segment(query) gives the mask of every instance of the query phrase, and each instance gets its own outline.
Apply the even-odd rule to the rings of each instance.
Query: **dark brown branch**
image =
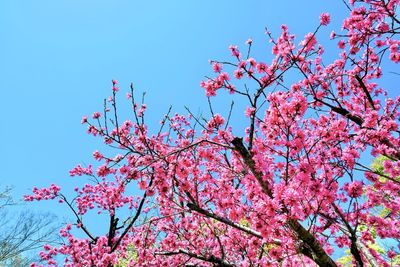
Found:
[[[287,223],[290,228],[294,231],[299,239],[303,242],[302,246],[303,248],[307,247],[307,251],[303,249],[301,252],[306,256],[309,257],[316,262],[319,266],[324,267],[337,267],[336,263],[330,258],[321,245],[316,237],[307,230],[296,220],[292,219],[288,219]],[[255,162],[250,154],[243,144],[242,138],[235,137],[231,142],[234,146],[236,151],[240,154],[246,164],[252,172],[261,186],[264,193],[273,198],[272,192],[268,185],[262,178],[262,173],[256,170]]]
[[[272,198],[273,196],[269,184],[264,181],[262,173],[256,170],[256,165],[252,157],[249,152],[243,144],[243,139],[241,138],[235,137],[231,142],[235,149],[243,159],[245,163],[249,168],[261,186],[264,193],[267,195]]]
[[[321,99],[315,98],[315,101],[319,102],[325,105],[330,108],[331,108],[331,110],[347,118],[356,123],[356,124],[361,126],[364,121],[363,119],[355,115],[353,115],[347,110],[341,107],[337,107],[323,101]]]
[[[356,244],[360,251],[362,251],[363,254],[368,261],[371,265],[372,266],[379,266],[378,262],[377,262],[375,257],[371,254],[369,250],[362,242],[358,241],[357,240]]]
[[[362,80],[358,75],[355,75],[356,80],[357,80],[364,92],[371,106],[371,108],[375,110],[375,108],[373,100],[367,88],[366,87],[366,86]]]
[[[111,253],[115,251],[116,250],[123,239],[131,229],[141,213],[141,211],[143,207],[147,196],[145,192],[138,207],[138,208],[135,215],[131,220],[129,224],[125,229],[124,231],[112,247],[111,249]],[[149,185],[150,188],[154,179],[151,179]]]
[[[201,208],[195,204],[191,203],[188,203],[187,206],[188,208],[201,214],[207,217],[212,218],[218,221],[237,229],[255,237],[262,239],[262,234],[254,230],[231,221],[225,218],[219,216],[215,214]],[[274,240],[273,243],[277,245],[281,244],[280,240]]]
[[[222,267],[232,267],[236,266],[232,264],[217,257],[213,255],[208,256],[204,256],[193,253],[182,249],[177,250],[179,251],[161,252],[156,252],[156,255],[171,256],[182,254],[184,254],[192,258],[196,258],[197,259],[215,264],[215,266]]]
[[[110,215],[110,221],[108,237],[108,246],[111,247],[112,247],[112,242],[115,236],[116,230],[117,230],[118,220],[120,219],[116,218],[115,219],[115,215]]]
[[[80,227],[85,233],[93,242],[97,242],[97,237],[94,237],[88,230],[83,223],[83,222],[76,211],[73,207],[71,203],[69,203],[69,202],[64,195],[59,195],[60,198],[64,201],[74,214],[77,219],[77,223],[80,224]]]
[[[352,229],[352,228],[348,222],[343,214],[335,204],[336,203],[332,203],[332,205],[335,211],[339,216],[343,222],[350,236],[350,238],[349,236],[351,242],[350,251],[354,258],[357,267],[363,267],[364,265],[360,252],[357,245],[357,238],[356,231]]]
[[[325,251],[315,236],[313,235],[307,230],[296,220],[292,219],[288,219],[288,224],[293,231],[297,234],[298,238],[306,244],[311,250],[306,254],[302,251],[304,255],[311,258],[313,260],[321,267],[337,267],[336,263],[333,261]]]

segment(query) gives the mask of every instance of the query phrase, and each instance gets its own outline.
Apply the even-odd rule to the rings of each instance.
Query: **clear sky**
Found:
[[[98,140],[87,135],[80,121],[82,116],[101,109],[103,99],[110,94],[111,79],[119,80],[122,93],[128,91],[129,83],[133,82],[138,90],[147,92],[148,120],[149,125],[156,125],[171,104],[176,111],[182,111],[185,104],[195,111],[207,109],[204,93],[199,84],[205,75],[210,74],[209,59],[229,59],[227,47],[232,43],[243,47],[249,36],[254,39],[255,47],[254,56],[269,59],[271,51],[268,41],[264,34],[264,27],[268,26],[276,36],[280,33],[279,27],[283,22],[289,26],[290,31],[301,37],[306,33],[314,30],[319,22],[319,13],[329,11],[334,22],[320,33],[327,38],[333,26],[339,24],[346,13],[341,1],[306,0],[258,1],[215,0],[199,1],[72,0],[0,0],[0,74],[1,111],[0,122],[1,158],[0,186],[14,185],[14,197],[20,198],[34,186],[46,186],[54,182],[72,190],[76,178],[69,178],[68,171],[78,163],[92,163],[91,155],[94,150],[105,147]],[[48,203],[39,207],[62,215],[66,210],[56,209]]]

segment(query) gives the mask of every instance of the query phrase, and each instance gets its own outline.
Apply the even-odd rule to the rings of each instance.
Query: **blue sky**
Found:
[[[251,36],[254,40],[254,57],[268,59],[271,55],[269,43],[263,32],[266,25],[276,36],[280,33],[279,27],[283,22],[289,26],[290,31],[301,37],[306,33],[314,30],[319,21],[319,14],[326,11],[332,13],[333,23],[321,32],[321,36],[328,37],[331,27],[340,23],[345,14],[343,4],[339,1],[231,1],[203,1],[65,0],[1,0],[0,5],[0,51],[1,55],[0,68],[1,77],[0,90],[2,100],[0,121],[1,159],[0,186],[14,186],[14,198],[20,198],[36,185],[40,187],[56,183],[70,190],[77,179],[68,177],[68,170],[80,163],[92,163],[91,155],[94,150],[104,148],[100,141],[87,135],[80,121],[82,116],[101,109],[103,101],[110,93],[111,79],[118,79],[122,93],[128,91],[130,82],[134,83],[138,91],[147,91],[148,123],[157,127],[159,120],[171,104],[177,112],[182,112],[184,104],[194,111],[207,110],[207,102],[199,83],[205,75],[210,74],[209,59],[229,59],[228,45],[236,44],[244,48],[244,42]],[[30,207],[54,212],[62,216],[66,214],[64,209],[55,209],[53,204],[39,205],[34,204]],[[216,107],[227,111],[226,98],[215,102]],[[238,117],[233,119],[233,125],[242,123],[243,119]],[[238,109],[237,114],[243,115],[243,111]]]

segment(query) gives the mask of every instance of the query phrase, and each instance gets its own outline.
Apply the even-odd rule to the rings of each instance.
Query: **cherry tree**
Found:
[[[192,115],[166,114],[159,129],[153,129],[145,123],[146,104],[137,100],[132,86],[128,98],[132,106],[133,120],[122,120],[117,107],[118,83],[113,79],[112,95],[104,104],[104,112],[94,112],[91,120],[84,116],[82,122],[88,126],[88,133],[103,139],[106,145],[115,149],[114,156],[96,151],[92,155],[99,163],[97,167],[79,165],[70,171],[70,176],[87,176],[91,182],[75,189],[76,195],[71,201],[56,184],[42,189],[34,188],[32,194],[25,197],[27,201],[57,199],[72,210],[75,220],[60,231],[65,243],[56,247],[46,245],[40,255],[47,266],[57,266],[57,256],[64,255],[64,266],[113,266],[122,262],[127,266],[338,266],[334,255],[349,249],[354,266],[391,266],[393,258],[399,253],[400,225],[400,163],[399,112],[400,98],[389,98],[381,81],[386,72],[380,67],[399,64],[400,56],[398,35],[400,24],[397,14],[398,0],[351,0],[344,4],[349,13],[338,32],[332,32],[330,37],[339,50],[327,51],[317,40],[319,29],[330,23],[330,15],[322,12],[318,28],[298,40],[284,24],[278,37],[267,30],[266,34],[271,44],[273,59],[267,62],[255,59],[251,54],[252,40],[248,39],[244,50],[231,45],[232,62],[211,61],[214,74],[200,83],[207,97],[211,98],[226,91],[239,97],[248,104],[244,114],[250,122],[240,137],[234,135],[231,114],[225,117],[213,111],[207,120]],[[101,236],[94,235],[83,219],[91,209],[108,216],[108,230]],[[361,159],[368,155],[385,157],[382,172],[377,172]],[[386,254],[379,254],[372,246],[379,240],[391,240],[394,245]],[[384,218],[374,211],[378,207],[386,209]],[[297,82],[287,82],[285,77],[298,77]],[[77,234],[77,228],[84,236]]]

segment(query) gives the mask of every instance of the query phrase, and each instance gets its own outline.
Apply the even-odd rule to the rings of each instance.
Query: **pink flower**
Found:
[[[139,117],[142,117],[144,113],[146,110],[147,106],[146,104],[142,104],[140,108],[137,113],[138,118]]]
[[[230,45],[229,48],[230,49],[233,56],[237,58],[240,58],[241,56],[241,55],[239,51],[237,46]]]
[[[88,117],[86,116],[84,116],[81,121],[82,124],[84,124],[88,122]]]
[[[356,198],[361,196],[363,192],[363,185],[361,181],[355,181],[351,183],[344,186],[345,191],[347,192],[350,197]]]
[[[300,43],[302,46],[306,46],[304,47],[304,51],[309,51],[315,48],[315,46],[317,43],[316,39],[313,33],[307,33],[303,41]]]
[[[90,165],[86,168],[82,167],[79,163],[76,167],[69,171],[70,176],[74,177],[75,176],[89,175],[89,176],[93,174],[92,166]]]
[[[397,254],[395,251],[391,250],[389,250],[387,254],[390,259],[393,259]]]
[[[250,63],[251,67],[255,67],[257,64],[255,59],[254,58],[250,58],[246,61]]]
[[[155,194],[155,190],[152,188],[148,188],[146,191],[146,195],[149,196],[153,196]]]
[[[220,73],[222,69],[222,65],[220,63],[214,62],[213,65],[213,71],[217,73]]]
[[[239,80],[240,79],[243,77],[243,73],[239,70],[238,69],[234,71],[234,74],[235,78]]]
[[[344,49],[345,47],[345,41],[344,40],[340,40],[338,43],[338,47],[341,49]]]
[[[92,116],[94,118],[92,119],[97,119],[101,117],[101,116],[100,112],[94,112]]]
[[[267,65],[264,63],[258,63],[256,67],[258,72],[261,73],[266,72],[267,68]]]
[[[320,16],[320,21],[321,25],[328,25],[330,22],[330,14],[328,13],[322,13]]]
[[[99,177],[104,177],[110,173],[110,169],[106,166],[108,165],[103,165],[99,167],[98,166],[96,173]]]
[[[255,112],[255,108],[251,107],[246,107],[245,112],[245,116],[247,117],[251,117],[253,116]]]
[[[225,121],[223,117],[221,115],[217,114],[211,118],[207,124],[208,129],[217,128],[225,123]]]
[[[143,181],[139,181],[138,184],[139,188],[142,190],[146,188],[147,186],[147,182],[142,180]]]
[[[104,157],[99,151],[95,151],[93,154],[93,157],[97,160],[99,161],[103,159]]]

